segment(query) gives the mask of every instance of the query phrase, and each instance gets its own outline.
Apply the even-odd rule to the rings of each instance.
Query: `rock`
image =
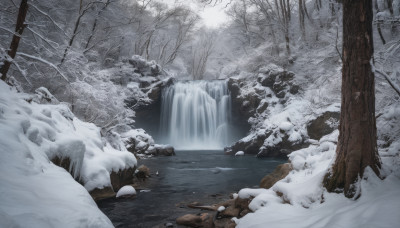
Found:
[[[298,85],[292,85],[289,91],[290,93],[294,95],[298,93],[300,88]]]
[[[157,76],[157,78],[151,77],[142,77],[138,79],[139,81],[139,88],[145,88],[150,86],[154,83],[160,80],[159,79]]]
[[[231,218],[223,218],[219,219],[216,219],[214,220],[214,224],[215,228],[234,228],[236,226],[235,222],[233,222]]]
[[[175,154],[174,149],[175,148],[169,145],[162,145],[156,144],[151,146],[150,146],[146,153],[154,156],[174,156]]]
[[[328,111],[323,114],[314,120],[310,122],[310,123],[307,127],[308,134],[311,139],[315,139],[318,140],[322,138],[322,136],[326,135],[332,132],[337,129],[339,122],[340,117],[340,113],[338,112],[332,112]]]
[[[279,92],[275,95],[279,98],[284,98],[286,94],[284,91],[281,91]],[[286,102],[285,101],[285,103],[286,103]]]
[[[133,184],[133,178],[136,168],[137,167],[130,167],[128,168],[123,170],[119,170],[118,172],[113,171],[110,175],[111,185],[112,185],[112,189],[116,192],[123,186]]]
[[[242,140],[240,140],[232,145],[231,147],[227,147],[224,149],[226,153],[234,154],[239,151],[243,151],[246,154],[258,154],[260,149],[264,143],[264,140],[268,137],[270,133],[259,133],[254,137],[250,140],[246,141]]]
[[[142,165],[140,166],[139,166],[136,173],[135,174],[137,178],[141,179],[145,179],[150,176],[150,170],[147,166],[143,165]]]
[[[179,226],[180,225],[199,228],[203,227],[205,228],[209,228],[213,227],[213,217],[211,214],[207,213],[203,213],[198,215],[192,214],[187,214],[176,219],[176,222]]]
[[[234,207],[235,206],[230,206],[228,207],[224,209],[226,210],[221,211],[219,214],[220,216],[225,217],[238,217],[238,216],[240,212],[240,208]]]
[[[75,167],[70,167],[71,162],[70,158],[66,157],[62,158],[60,158],[57,156],[53,158],[52,157],[51,162],[54,164],[62,168],[63,168],[70,173],[72,177],[74,177]],[[79,180],[79,176],[74,179],[77,181]]]
[[[292,167],[290,163],[286,163],[278,166],[276,168],[271,174],[267,175],[261,180],[260,184],[260,188],[264,188],[268,189],[273,186],[276,182],[286,177],[293,168]]]
[[[262,113],[268,108],[269,104],[268,102],[261,102],[257,108],[256,112],[260,114]]]
[[[243,151],[239,151],[235,153],[235,156],[244,156],[244,152]]]
[[[147,93],[148,97],[152,100],[155,101],[160,99],[162,87],[160,85],[162,84],[160,83],[158,84],[157,84],[151,87],[151,88]]]
[[[167,223],[163,225],[167,228],[172,228],[175,226],[171,223]]]
[[[251,199],[243,199],[239,197],[238,196],[235,200],[235,208],[239,208],[241,212],[242,211],[248,209],[250,208],[248,207],[250,202],[251,202]]]
[[[130,185],[128,185],[123,187],[117,192],[116,197],[118,198],[122,197],[124,198],[128,198],[136,195],[136,191],[135,188]]]
[[[109,186],[101,189],[97,188],[96,188],[89,192],[89,193],[95,201],[96,201],[108,198],[115,197],[116,195],[112,188]]]
[[[246,215],[251,212],[249,209],[245,209],[241,211],[238,218],[244,217]]]

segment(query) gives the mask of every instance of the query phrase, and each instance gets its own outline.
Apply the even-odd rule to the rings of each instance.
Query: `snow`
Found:
[[[244,156],[244,152],[243,151],[239,151],[235,153],[235,156]]]
[[[226,208],[224,206],[220,206],[217,210],[219,212],[221,212],[225,210]]]
[[[123,187],[117,192],[116,197],[117,198],[124,196],[135,195],[136,195],[136,191],[133,186],[128,185]]]
[[[76,118],[64,104],[39,104],[35,102],[35,96],[50,95],[47,90],[41,89],[41,95],[31,95],[23,93],[18,93],[0,80],[0,193],[0,218],[0,227],[8,227],[11,223],[23,227],[112,227],[110,220],[99,210],[88,192],[93,189],[111,186],[110,179],[110,172],[136,166],[135,156],[125,150],[120,151],[113,148],[108,141],[101,137],[100,129],[93,124],[84,122]],[[50,159],[57,158],[70,160],[69,172],[53,164]],[[74,178],[83,184],[81,186]]]
[[[322,138],[317,145],[312,145],[307,148],[293,152],[289,155],[289,159],[294,169],[287,177],[278,182],[269,189],[242,189],[239,193],[239,198],[250,198],[255,197],[250,203],[249,208],[256,213],[251,213],[240,219],[236,219],[237,227],[288,227],[293,227],[293,223],[298,227],[371,227],[397,227],[400,223],[400,218],[397,214],[400,209],[400,156],[400,142],[393,143],[387,151],[380,151],[383,163],[382,173],[386,176],[384,180],[379,179],[370,168],[365,169],[364,178],[360,181],[361,197],[356,200],[346,198],[343,194],[329,193],[322,187],[322,179],[334,160],[338,130]]]
[[[284,131],[289,131],[293,128],[293,124],[289,122],[285,121],[281,123],[280,122],[279,128]]]

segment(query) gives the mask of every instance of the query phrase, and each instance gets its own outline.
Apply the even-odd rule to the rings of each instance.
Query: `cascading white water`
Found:
[[[225,81],[189,81],[185,82],[179,82],[174,85],[164,89],[162,94],[161,115],[161,133],[164,142],[172,145],[178,149],[220,149],[229,144],[230,134],[230,129],[229,124],[231,117],[231,98]]]

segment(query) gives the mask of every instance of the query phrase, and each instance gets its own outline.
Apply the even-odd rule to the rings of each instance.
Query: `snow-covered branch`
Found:
[[[400,97],[400,87],[394,83],[391,79],[389,75],[388,75],[384,72],[375,68],[375,72],[378,73],[383,76],[390,85],[396,92]]]
[[[38,11],[40,13],[49,19],[50,19],[50,20],[59,30],[63,32],[63,33],[66,37],[70,38],[69,36],[61,27],[50,15],[45,12],[41,10],[36,6],[30,2],[28,4]]]
[[[65,75],[59,70],[59,68],[52,63],[48,62],[48,61],[43,59],[39,57],[33,56],[25,53],[19,52],[17,52],[17,56],[18,55],[35,60],[36,60],[45,64],[51,67],[57,71],[68,83],[69,81]]]

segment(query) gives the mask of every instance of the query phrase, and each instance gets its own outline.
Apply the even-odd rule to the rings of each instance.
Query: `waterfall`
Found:
[[[231,98],[225,81],[187,81],[185,82],[179,82],[174,85],[164,89],[162,93],[161,114],[161,121],[160,132],[164,142],[172,145],[178,149],[221,149],[230,143],[230,138],[231,102]]]

